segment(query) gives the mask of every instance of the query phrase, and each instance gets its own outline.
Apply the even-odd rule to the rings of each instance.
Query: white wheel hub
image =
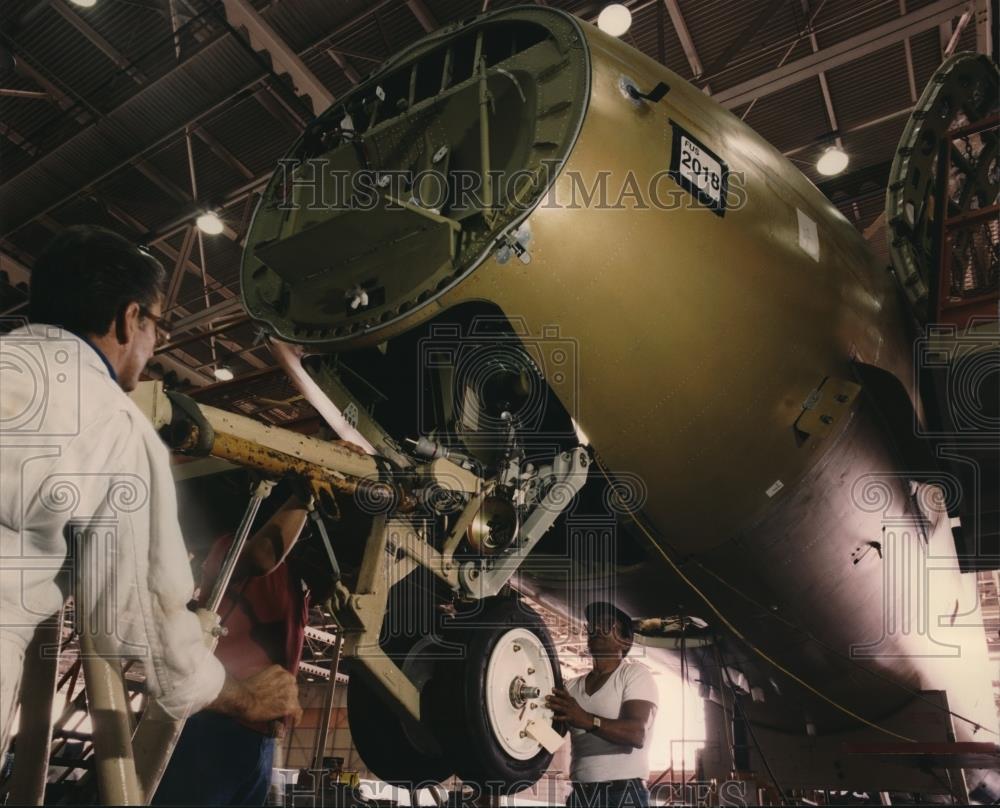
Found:
[[[486,710],[494,736],[507,755],[519,760],[528,760],[536,755],[542,746],[525,732],[529,721],[549,723],[553,713],[545,707],[545,699],[555,685],[555,673],[541,638],[527,628],[514,628],[501,635],[494,647],[487,665],[485,688]]]

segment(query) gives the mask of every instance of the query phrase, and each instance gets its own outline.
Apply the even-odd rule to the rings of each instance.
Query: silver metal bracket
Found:
[[[580,446],[571,451],[562,453],[553,460],[552,473],[555,479],[541,500],[524,519],[518,542],[506,553],[483,560],[464,562],[459,569],[459,582],[465,595],[480,599],[496,595],[517,570],[540,539],[552,526],[560,514],[572,504],[576,495],[586,482],[591,459],[586,447]]]
[[[522,224],[518,229],[504,234],[497,239],[496,261],[502,265],[507,264],[514,256],[522,263],[526,265],[531,262],[531,255],[527,246],[532,238],[530,230],[527,224]]]

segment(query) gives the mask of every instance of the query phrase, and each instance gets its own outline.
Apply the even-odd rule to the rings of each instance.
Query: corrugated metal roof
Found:
[[[818,78],[812,77],[779,92],[758,99],[744,120],[766,139],[783,152],[826,135],[830,129]],[[789,126],[786,114],[781,112],[795,109],[795,126]]]
[[[331,91],[336,99],[349,92],[353,84],[344,72],[325,50],[310,55],[304,60],[307,66]]]
[[[375,69],[386,59],[392,55],[387,48],[381,35],[377,18],[377,14],[373,14],[363,22],[331,40],[328,45],[332,47],[338,47],[353,53],[371,56],[372,60],[352,58],[351,62],[363,77]]]
[[[662,8],[662,4],[653,4],[636,13],[633,18],[633,24],[628,35],[630,44],[658,61],[659,55],[659,21],[661,17],[658,9]],[[663,26],[664,56],[664,65],[689,80],[692,76],[691,68],[675,30],[669,23],[669,16]]]
[[[234,287],[238,282],[238,274],[242,250],[239,244],[226,238],[204,238],[206,266],[210,275],[221,285],[228,288]]]
[[[821,48],[840,42],[898,17],[899,13],[898,0],[826,0],[816,20],[816,34],[818,43]],[[915,3],[910,10],[916,7]]]
[[[198,199],[203,201],[220,200],[228,190],[240,183],[243,175],[217,157],[201,139],[195,135],[191,138],[192,151]],[[191,187],[186,139],[182,137],[172,141],[164,147],[149,153],[144,159],[162,172],[167,177],[171,178],[178,188],[190,195]]]
[[[283,39],[296,50],[300,50],[313,42],[321,32],[329,31],[352,18],[365,9],[368,4],[362,0],[338,0],[334,2],[327,0],[295,0],[295,2],[282,2],[274,4],[262,14]]]
[[[874,164],[891,162],[900,137],[907,120],[905,117],[898,117],[880,124],[844,136],[845,149],[851,157],[851,170],[855,171]],[[894,144],[887,150],[886,143]]]
[[[722,54],[745,30],[759,10],[759,6],[751,3],[732,3],[725,0],[709,0],[705,2],[698,0],[681,0],[679,4],[688,28],[697,49],[700,59],[706,70],[715,63]],[[706,77],[714,81],[724,81],[724,75],[720,75],[716,70],[716,75]]]
[[[46,7],[32,25],[24,29],[17,39],[15,54],[23,58],[74,98],[82,98],[95,107],[104,108],[116,89],[116,78],[120,71],[103,53],[57,12],[50,7]]]
[[[482,3],[471,3],[466,0],[425,0],[426,4],[437,20],[443,24],[461,21],[475,16],[482,7]],[[490,2],[489,10],[496,10],[512,5],[509,3]],[[550,3],[554,7],[558,7],[559,3]]]
[[[873,193],[851,199],[835,200],[835,204],[844,216],[860,230],[864,230],[873,223],[876,218],[884,212],[884,191],[877,193]],[[883,245],[876,244],[876,250]]]
[[[910,97],[903,44],[896,44],[831,70],[826,73],[831,96],[841,130],[893,111],[907,105]]]
[[[941,53],[938,30],[934,29],[910,37],[911,54],[914,67],[914,75],[916,88],[918,96],[926,85],[941,62]]]
[[[298,127],[287,118],[280,120],[270,113],[254,97],[247,97],[228,105],[216,115],[206,117],[202,125],[226,148],[236,156],[257,176],[272,170],[277,161],[286,151],[298,133]]]
[[[735,3],[719,0],[704,3],[697,0],[682,1],[680,5],[706,74],[704,77],[715,91],[732,86],[777,66],[789,49],[793,49],[790,59],[808,52],[808,46],[799,41],[803,18],[796,0],[782,0],[750,37],[746,35],[751,23],[758,19],[767,2],[749,3]],[[714,65],[729,49],[738,45],[738,49],[728,61],[717,69]]]
[[[907,119],[906,116],[899,116],[857,132],[846,133],[842,138],[845,150],[850,158],[849,172],[853,173],[874,165],[890,163]],[[811,180],[818,185],[829,179],[818,174],[815,169],[815,163],[829,142],[825,141],[816,143],[795,155],[795,161],[800,170]],[[893,144],[887,148],[886,143]]]
[[[147,80],[155,80],[176,66],[178,60],[175,53],[173,32],[167,8],[156,8],[124,2],[98,3],[90,9],[66,6],[71,14],[76,15],[95,30]],[[195,41],[188,30],[181,34],[182,48],[189,52]]]
[[[9,232],[82,188],[89,186],[207,111],[225,102],[260,77],[260,67],[232,37],[215,41],[159,80],[139,89],[130,99],[100,120],[43,156],[25,171],[5,183],[0,218],[4,232]]]
[[[4,149],[4,157],[12,159],[10,147],[14,146],[25,156],[31,156],[28,161],[41,150],[54,147],[58,141],[53,136],[58,124],[66,117],[60,108],[50,99],[29,99],[0,96],[0,120],[25,144],[25,148],[16,145],[13,140],[0,140],[0,148]],[[14,72],[3,79],[3,85],[8,88],[38,93],[41,89],[33,80]],[[6,164],[6,158],[2,169],[2,182],[17,172],[13,166]],[[79,124],[69,116],[68,127],[75,131],[79,130]]]
[[[389,45],[390,53],[394,53],[422,37],[426,33],[410,9],[402,4],[388,6],[374,17]],[[445,22],[438,19],[439,23]]]
[[[126,210],[131,216],[149,226],[168,217],[176,210],[178,203],[134,167],[130,166],[116,172],[100,184],[100,193],[115,205]]]

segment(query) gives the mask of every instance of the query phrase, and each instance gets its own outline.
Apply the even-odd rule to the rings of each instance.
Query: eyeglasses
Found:
[[[615,622],[609,622],[605,623],[592,624],[588,623],[586,626],[586,633],[591,636],[604,635],[611,635],[616,629],[621,630],[619,624]]]
[[[140,304],[139,309],[139,313],[143,316],[153,321],[156,332],[156,342],[157,346],[165,345],[169,340],[170,336],[170,330],[163,325],[164,319],[163,314],[155,314],[146,307]]]

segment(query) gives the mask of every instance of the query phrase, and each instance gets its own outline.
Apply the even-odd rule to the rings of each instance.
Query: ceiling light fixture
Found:
[[[827,147],[817,161],[816,168],[819,173],[825,176],[834,176],[844,171],[847,167],[849,163],[849,157],[845,151],[838,146]]]
[[[224,226],[222,221],[216,212],[212,211],[206,211],[197,217],[196,222],[197,227],[204,233],[210,235],[217,235],[223,232]]]
[[[598,27],[603,31],[613,36],[619,37],[623,35],[629,30],[632,20],[631,11],[623,4],[615,3],[605,7],[600,13],[597,20]]]
[[[96,4],[97,0],[70,0],[71,3],[79,7],[86,8],[93,8]]]
[[[226,365],[221,364],[216,366],[213,373],[215,379],[220,382],[226,382],[231,381],[236,377],[232,369]]]

